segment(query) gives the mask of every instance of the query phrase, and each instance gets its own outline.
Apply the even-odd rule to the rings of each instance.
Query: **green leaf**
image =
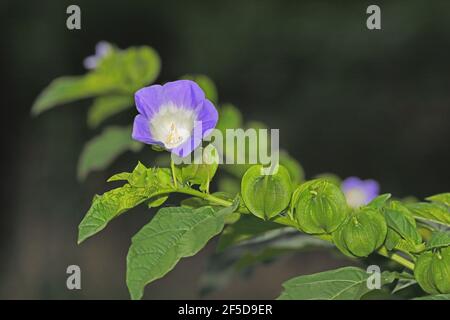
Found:
[[[81,180],[85,179],[89,172],[104,169],[110,165],[119,155],[126,151],[130,150],[136,152],[140,150],[144,145],[131,139],[131,127],[125,127],[111,126],[104,129],[101,134],[95,137],[85,145],[81,153],[78,163],[78,178]]]
[[[225,129],[231,129],[242,128],[243,124],[242,115],[238,109],[234,105],[230,104],[224,104],[218,109],[219,115],[219,119],[216,128],[222,132],[225,137]]]
[[[120,51],[114,56],[107,56],[111,59],[104,59],[99,67],[101,69],[106,73],[111,74],[112,72],[119,82],[119,91],[134,94],[137,90],[154,82],[159,75],[161,63],[158,54],[153,48],[146,46],[141,46],[139,47],[131,47],[125,50]]]
[[[86,239],[104,229],[109,222],[110,221],[122,213],[136,206],[144,201],[149,196],[143,188],[134,188],[128,184],[127,184],[122,187],[117,188],[107,192],[100,196],[95,196],[92,205],[79,225],[78,244],[82,243]]]
[[[230,104],[225,104],[218,108],[219,115],[219,119],[216,128],[221,131],[223,138],[223,144],[221,145],[214,142],[219,151],[219,153],[223,155],[224,159],[226,158],[226,147],[228,144],[226,137],[226,129],[238,129],[243,127],[243,119],[242,115],[238,109],[234,105]],[[222,168],[230,173],[236,177],[240,179],[249,167],[249,165],[223,164]],[[236,156],[237,150],[237,145],[236,141],[233,141],[234,145],[234,153]]]
[[[127,172],[121,172],[123,173],[119,173],[112,176],[107,180],[107,182],[120,181],[128,181],[128,180],[130,177],[131,173]]]
[[[386,203],[389,198],[390,200],[391,195],[390,193],[386,193],[378,196],[371,201],[367,206],[377,209],[381,209]]]
[[[200,190],[204,191],[208,191],[210,182],[214,176],[217,170],[219,161],[219,157],[217,149],[211,144],[203,149],[203,153],[199,155],[194,152],[194,158],[191,164],[183,164],[175,166],[177,174],[176,174],[179,179],[181,183],[186,184],[187,183],[193,185],[200,185]],[[190,157],[191,155],[187,156]]]
[[[88,125],[92,128],[96,127],[105,120],[109,117],[113,115],[131,107],[134,103],[132,96],[124,95],[110,95],[96,98],[93,104],[90,108],[88,114]]]
[[[191,197],[181,201],[181,206],[190,208],[194,209],[206,206],[211,206],[214,208],[220,208],[221,206],[215,204],[203,199],[196,197]],[[236,197],[236,195],[232,195],[225,192],[219,191],[220,192],[215,192],[211,194],[215,197],[232,202]],[[237,211],[233,213],[226,216],[225,220],[225,224],[231,224],[236,222],[240,218],[241,214]]]
[[[385,208],[385,217],[388,227],[388,232],[385,245],[388,250],[391,250],[395,248],[399,250],[407,253],[411,252],[416,253],[422,251],[425,247],[422,242],[422,238],[416,227],[416,222],[412,214],[405,205],[398,201],[391,201],[388,207]]]
[[[426,198],[426,200],[433,202],[442,204],[447,206],[450,207],[450,193],[442,193],[440,194],[434,195]]]
[[[260,121],[256,121],[253,120],[249,121],[245,124],[245,128],[248,129],[250,128],[255,129],[268,129],[268,126],[264,123]]]
[[[221,168],[235,178],[240,179],[242,178],[245,173],[251,166],[252,165],[242,164],[223,164],[222,163]]]
[[[150,198],[148,202],[147,201],[147,206],[150,208],[155,208],[160,206],[165,203],[169,196],[165,195],[161,195],[157,196]]]
[[[225,154],[226,159],[226,129],[242,129],[243,125],[242,116],[238,109],[228,103],[219,110],[219,121],[216,128],[222,131],[224,142],[222,148],[222,154]],[[304,171],[300,164],[284,150],[279,150],[279,163],[287,169],[290,175],[293,184],[296,185],[304,180]],[[245,151],[245,159],[249,160],[253,158],[258,162],[253,164],[262,164],[258,154],[268,154],[267,149],[260,149],[259,140],[260,138],[258,133],[256,137],[257,141],[254,145],[257,147],[254,150],[247,142],[243,148]],[[252,165],[252,164],[225,164],[221,167],[236,178],[241,178]],[[260,122],[252,121],[245,124],[245,129],[268,129],[266,125]],[[234,159],[237,163],[238,146],[236,138],[234,144]],[[246,134],[246,130],[241,133]]]
[[[78,241],[79,244],[89,237],[104,229],[110,221],[122,213],[138,205],[148,199],[161,188],[167,188],[164,179],[160,178],[166,173],[160,169],[147,169],[140,162],[132,173],[116,175],[108,180],[126,179],[128,183],[121,187],[109,191],[100,196],[95,196],[91,206],[79,226]]]
[[[423,220],[429,222],[436,223],[447,226],[450,226],[450,213],[448,208],[444,205],[437,203],[431,203],[420,202],[414,203],[406,204],[407,208],[411,211],[413,215],[416,219]]]
[[[370,291],[367,285],[367,279],[372,275],[359,268],[353,267],[346,267],[338,269],[322,272],[310,275],[300,276],[287,281],[283,284],[284,290],[278,299],[287,300],[357,300]],[[381,275],[381,285],[390,283],[394,281],[396,277],[394,273],[384,272]]]
[[[58,78],[52,81],[42,92],[35,101],[30,112],[34,115],[37,115],[55,106],[81,99],[103,94],[106,94],[115,90],[117,86],[115,80],[96,73],[90,73],[85,76],[67,76]]]
[[[241,193],[245,204],[250,211],[255,215],[264,220],[269,219],[279,214],[282,210],[286,209],[289,204],[292,191],[292,183],[288,171],[283,166],[279,165],[276,174],[266,175],[263,172],[263,166],[259,165],[254,165],[243,176],[241,184]]]
[[[283,150],[281,150],[279,154],[279,161],[281,165],[285,167],[288,171],[292,181],[293,185],[295,185],[299,184],[304,181],[304,171],[302,167],[298,161],[296,159],[289,155],[289,153]]]
[[[392,229],[388,228],[385,243],[385,247],[386,245],[387,250],[391,251],[392,250],[397,246],[398,246],[402,239],[400,235]]]
[[[415,298],[412,300],[450,300],[450,294],[438,294],[436,295],[430,295],[422,297]]]
[[[218,181],[217,182],[218,189],[228,193],[234,195],[238,194],[240,191],[240,181],[235,178],[230,177],[221,175]]]
[[[144,47],[132,47],[125,50],[113,50],[101,60],[97,68],[83,76],[78,76],[62,77],[54,80],[50,84],[37,98],[32,107],[32,114],[36,115],[44,111],[59,105],[85,98],[104,95],[132,95],[138,89],[153,82],[159,74],[160,68],[160,60],[158,55],[152,48],[143,46]]]
[[[399,279],[395,285],[394,289],[392,289],[392,294],[395,294],[401,292],[401,294],[402,294],[406,291],[411,289],[411,286],[413,286],[417,285],[417,281],[415,280],[414,276],[411,275],[412,278],[408,279],[403,279],[399,278]]]
[[[283,227],[283,225],[268,221],[263,221],[259,219],[252,215],[244,215],[235,223],[230,225],[225,229],[220,238],[217,248],[218,252],[223,251],[229,247],[250,239],[265,233],[269,231],[279,229]]]
[[[416,228],[416,225],[411,223],[411,222],[402,212],[390,209],[385,210],[385,216],[388,227],[392,229],[400,235],[404,239],[409,241],[414,244],[420,244],[422,241],[421,237]]]
[[[437,248],[450,246],[450,231],[434,231],[432,235],[430,240],[427,242],[426,247],[427,250]]]
[[[182,79],[191,80],[197,83],[204,92],[207,99],[214,103],[218,103],[218,94],[217,89],[214,83],[210,78],[205,75],[197,74],[199,75],[186,75],[182,77]]]
[[[315,176],[314,179],[323,179],[339,187],[340,189],[342,181],[340,177],[334,174],[330,173],[323,173]]]
[[[143,294],[144,287],[155,280],[160,278],[172,270],[179,260],[184,257],[189,257],[194,255],[203,248],[210,239],[222,231],[225,221],[225,216],[235,211],[238,205],[236,201],[234,205],[217,211],[210,207],[204,207],[196,209],[181,207],[163,208],[159,210],[155,217],[134,236],[127,257],[127,284],[132,299],[140,299]]]

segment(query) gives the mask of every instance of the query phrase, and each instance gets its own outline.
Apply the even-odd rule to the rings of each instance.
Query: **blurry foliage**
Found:
[[[158,76],[160,69],[160,59],[156,52],[150,47],[133,47],[126,50],[112,49],[106,56],[99,60],[97,67],[83,76],[62,77],[55,80],[41,93],[32,106],[32,113],[36,115],[56,106],[81,99],[100,96],[107,97],[118,94],[131,96],[138,89],[153,82]]]
[[[133,47],[123,50],[113,47],[108,54],[99,60],[96,68],[82,76],[62,77],[55,80],[41,93],[32,106],[32,114],[37,115],[57,106],[85,98],[94,98],[94,101],[88,112],[87,124],[93,129],[115,114],[130,108],[134,105],[133,96],[135,91],[155,81],[160,71],[160,58],[152,48],[144,46],[142,47]],[[78,162],[78,177],[83,180],[91,171],[104,169],[108,166],[122,153],[129,150],[137,152],[142,148],[141,144],[131,139],[131,126],[122,128],[118,127],[106,127],[101,134],[85,144]]]
[[[78,177],[81,179],[85,179],[89,172],[95,170],[100,170],[104,169],[110,165],[116,157],[117,157],[122,153],[129,150],[136,152],[142,149],[143,145],[136,141],[132,140],[131,136],[132,126],[123,127],[113,126],[109,126],[104,129],[102,133],[91,140],[87,142],[80,156],[78,163]]]

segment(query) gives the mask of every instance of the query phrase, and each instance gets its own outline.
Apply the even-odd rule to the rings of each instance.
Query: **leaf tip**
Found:
[[[77,241],[77,245],[79,245],[86,240],[87,237],[80,232],[82,231],[79,231]]]
[[[137,287],[131,286],[128,282],[128,288],[131,300],[141,300],[143,296],[143,288],[139,287]]]
[[[39,105],[36,103],[34,103],[31,108],[30,113],[31,116],[34,117],[38,116],[42,111],[41,109],[40,111]]]

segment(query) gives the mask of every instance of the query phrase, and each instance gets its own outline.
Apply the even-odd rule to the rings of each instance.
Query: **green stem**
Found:
[[[409,269],[413,271],[415,266],[415,264],[407,259],[395,253],[393,253],[389,252],[383,245],[377,252],[379,254],[392,260]]]
[[[208,193],[204,193],[194,189],[189,188],[185,188],[183,189],[179,189],[175,191],[181,193],[182,193],[198,197],[213,203],[224,206],[231,206],[233,202],[223,199],[219,198]]]
[[[174,188],[176,189],[178,188],[177,184],[177,180],[175,170],[175,165],[172,159],[171,159],[170,163],[172,174]]]
[[[210,194],[201,192],[197,190],[189,188],[179,188],[177,189],[163,189],[153,194],[152,193],[152,197],[168,194],[176,192],[176,193],[180,193],[197,197],[222,206],[231,206],[233,202],[223,199],[219,198]]]

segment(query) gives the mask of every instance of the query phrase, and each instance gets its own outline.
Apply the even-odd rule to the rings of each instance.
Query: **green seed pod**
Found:
[[[333,234],[333,241],[338,249],[347,256],[366,257],[382,245],[387,235],[387,224],[382,214],[376,209],[369,207],[365,207],[360,210],[353,213]]]
[[[315,179],[300,185],[294,193],[291,210],[292,218],[296,220],[299,226],[305,233],[316,234],[330,233],[336,230],[345,220],[348,214],[348,208],[345,197],[339,187],[325,179]]]
[[[241,193],[245,204],[250,211],[255,215],[263,219],[269,219],[275,216],[285,209],[289,204],[292,191],[292,183],[288,172],[286,168],[280,165],[278,168],[277,172],[271,175],[263,175],[263,166],[259,165],[254,165],[247,170],[242,179],[241,186]]]
[[[428,293],[433,294],[446,294],[450,293],[450,246],[438,249],[431,251],[427,251],[421,254],[418,258],[415,265],[414,275],[421,288]]]

